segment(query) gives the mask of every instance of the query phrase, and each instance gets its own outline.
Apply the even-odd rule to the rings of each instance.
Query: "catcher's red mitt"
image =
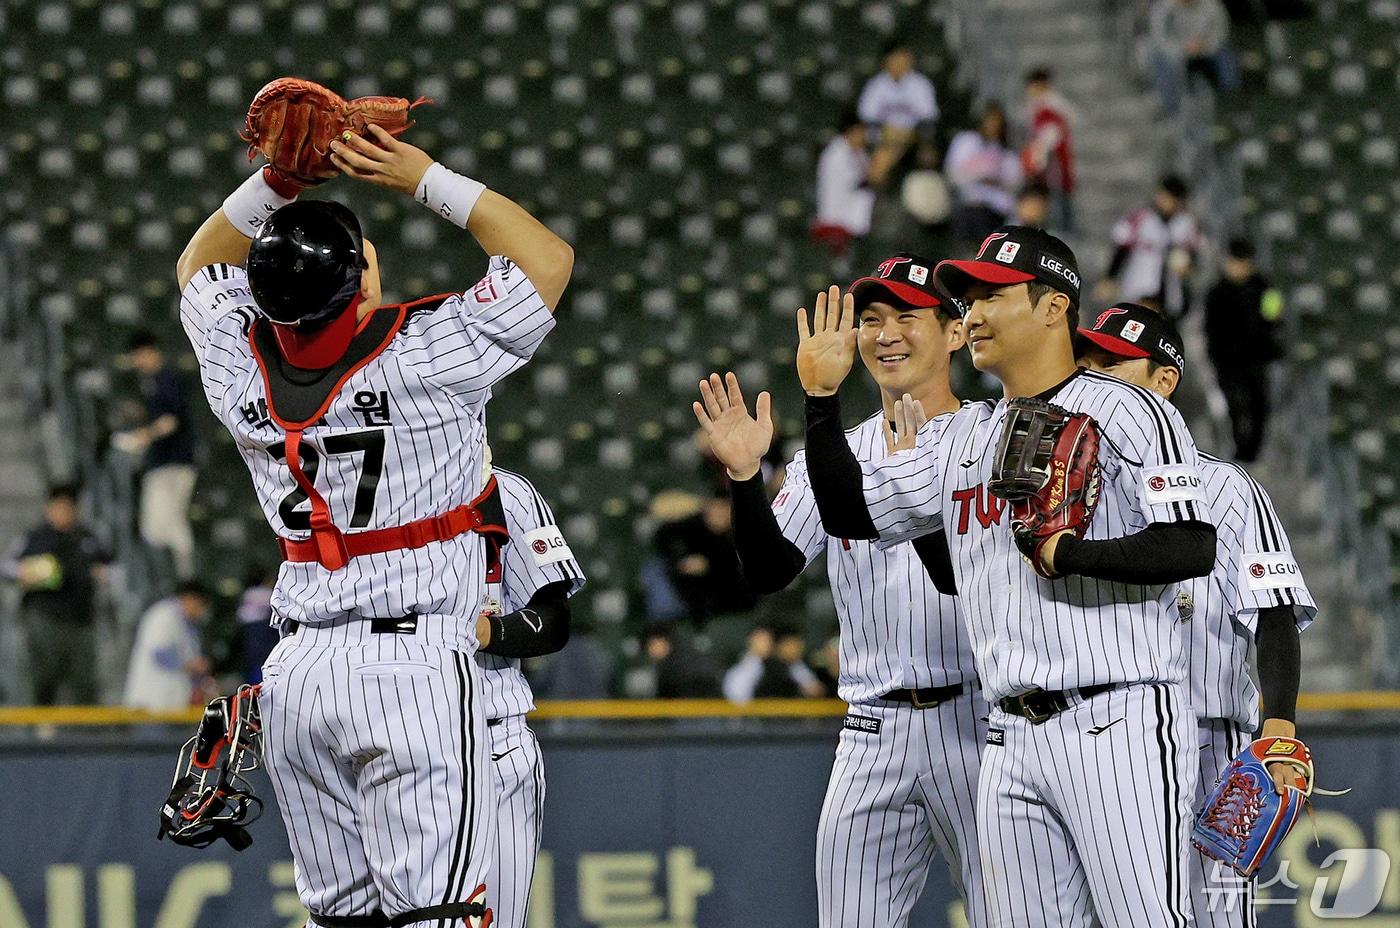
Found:
[[[414,107],[431,101],[424,97],[412,102],[404,98],[384,96],[367,96],[348,101],[329,89],[315,82],[295,77],[282,77],[269,82],[256,95],[249,109],[240,138],[249,143],[249,161],[260,151],[278,176],[302,188],[318,184],[341,173],[330,159],[329,144],[347,130],[363,136],[368,124],[377,124],[396,138],[414,124],[408,115]]]
[[[1007,414],[987,491],[1011,503],[1011,529],[1018,548],[1030,561],[1037,574],[1052,579],[1057,575],[1044,570],[1040,556],[1045,543],[1067,529],[1082,538],[1089,526],[1099,497],[1100,473],[1098,460],[1099,430],[1094,420],[1086,414],[1073,412],[1037,399],[1019,398],[1008,402]]]

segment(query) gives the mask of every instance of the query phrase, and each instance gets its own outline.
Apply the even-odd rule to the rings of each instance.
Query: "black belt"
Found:
[[[940,687],[905,689],[899,689],[883,694],[878,698],[883,701],[911,704],[915,709],[928,709],[961,695],[968,689],[964,682]]]
[[[1119,684],[1110,683],[1083,687],[1074,690],[1060,691],[1035,690],[1015,696],[1004,697],[998,701],[997,706],[1004,712],[1027,719],[1035,724],[1039,724],[1070,707],[1070,698],[1076,695],[1081,699],[1085,700],[1116,688]]]
[[[492,719],[488,719],[485,724],[489,727],[495,727],[501,724],[505,720],[502,718],[496,718]]]
[[[370,633],[375,634],[413,634],[417,631],[419,617],[415,612],[399,617],[364,617],[370,623]],[[302,626],[297,620],[286,620],[281,624],[282,637],[288,637],[296,634]]]

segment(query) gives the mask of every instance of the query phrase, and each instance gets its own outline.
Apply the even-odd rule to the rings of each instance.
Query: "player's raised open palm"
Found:
[[[833,285],[828,291],[817,295],[810,327],[805,306],[799,309],[797,315],[799,343],[796,360],[799,378],[804,390],[809,394],[821,396],[834,394],[851,370],[856,352],[855,306],[853,296],[848,292],[843,299],[839,287]]]
[[[762,457],[768,450],[773,438],[774,428],[771,416],[771,396],[766,391],[759,394],[756,403],[756,418],[749,413],[736,376],[731,372],[722,380],[716,372],[698,383],[702,400],[692,404],[696,417],[709,440],[714,454],[725,465],[730,477],[736,480],[747,480],[759,471]]]

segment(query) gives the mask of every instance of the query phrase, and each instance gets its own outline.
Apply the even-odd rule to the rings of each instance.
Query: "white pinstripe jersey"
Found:
[[[488,584],[488,595],[499,603],[503,613],[514,612],[526,606],[537,590],[551,583],[568,582],[570,597],[583,587],[585,578],[560,530],[550,507],[528,479],[517,473],[495,468],[494,472],[510,538],[502,551],[502,571],[500,584]],[[484,672],[482,676],[483,704],[487,719],[500,719],[527,713],[534,709],[533,694],[517,659],[509,659],[478,651],[474,658]]]
[[[1186,672],[1185,645],[1176,628],[1176,586],[1125,584],[1072,575],[1054,580],[1040,579],[1019,552],[1010,534],[1006,504],[985,490],[1007,408],[1005,401],[972,404],[951,415],[932,420],[919,432],[917,448],[896,454],[881,464],[863,463],[865,497],[884,546],[942,528],[948,540],[963,614],[967,619],[979,675],[989,698],[996,699],[1038,688],[1057,690],[1109,683],[1183,682]],[[1091,415],[1101,428],[1101,495],[1086,539],[1110,539],[1136,533],[1154,522],[1211,520],[1203,496],[1195,446],[1178,412],[1150,391],[1101,375],[1082,370],[1042,397],[1055,404]]]
[[[1301,632],[1316,617],[1316,609],[1267,492],[1239,465],[1201,453],[1202,478],[1217,531],[1216,566],[1210,575],[1181,583],[1178,595],[1178,611],[1183,622],[1188,622],[1191,701],[1199,719],[1230,719],[1253,731],[1259,724],[1259,692],[1249,673],[1249,646],[1257,630],[1258,611],[1275,606],[1289,606]]]
[[[487,275],[474,288],[423,311],[413,311],[386,349],[348,379],[321,420],[304,430],[304,468],[328,503],[336,526],[345,531],[391,527],[440,514],[471,501],[483,490],[484,411],[493,385],[528,361],[555,321],[523,271],[505,257],[492,257]],[[198,359],[207,401],[233,437],[248,468],[265,517],[278,535],[292,540],[309,538],[309,507],[279,454],[286,432],[268,417],[266,389],[247,337],[256,312],[243,267],[219,264],[199,270],[182,295],[181,317]],[[305,624],[318,624],[353,611],[367,616],[444,615],[474,619],[484,595],[485,550],[480,536],[470,533],[426,546],[353,558],[345,568],[331,572],[314,563],[283,563],[271,602],[276,615]],[[476,646],[473,621],[464,621],[442,643],[472,652]]]
[[[900,544],[881,551],[870,541],[837,539],[824,532],[808,477],[805,451],[799,451],[787,468],[784,484],[772,506],[784,536],[803,552],[809,565],[824,551],[840,624],[840,672],[837,695],[849,703],[865,703],[895,689],[935,687],[974,680],[975,672],[966,627],[957,612],[956,598],[938,593],[911,544]],[[852,449],[859,460],[877,462],[887,457],[880,412],[845,434]]]

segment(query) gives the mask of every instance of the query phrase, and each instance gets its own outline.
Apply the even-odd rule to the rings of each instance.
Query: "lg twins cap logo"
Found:
[[[996,241],[1008,238],[1008,233],[991,233],[983,242],[974,260],[979,260],[983,259],[989,246]]]
[[[1192,500],[1205,502],[1202,482],[1195,468],[1188,465],[1176,464],[1145,469],[1143,474],[1144,500],[1148,505],[1155,505]]]
[[[1121,336],[1127,341],[1136,343],[1146,327],[1141,321],[1133,320],[1126,323],[1122,329]]]
[[[1108,320],[1114,316],[1120,314],[1126,314],[1128,310],[1117,308],[1110,308],[1099,314],[1093,326],[1093,330],[1097,331],[1101,331]]]
[[[557,526],[551,525],[536,529],[526,534],[524,540],[532,554],[537,565],[543,566],[549,564],[572,559],[571,551]]]
[[[910,263],[913,259],[906,257],[895,257],[883,261],[878,267],[876,272],[880,279],[887,279],[897,266],[904,263]]]
[[[1249,590],[1262,590],[1302,587],[1301,573],[1295,560],[1289,553],[1245,553],[1242,563],[1245,584]]]

